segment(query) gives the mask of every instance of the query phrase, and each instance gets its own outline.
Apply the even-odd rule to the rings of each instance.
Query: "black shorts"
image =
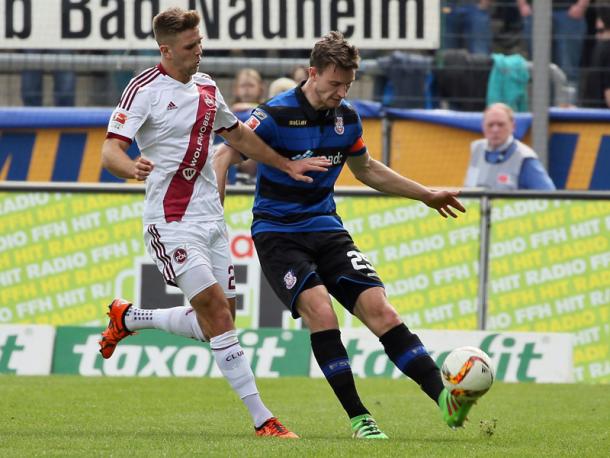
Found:
[[[319,285],[324,285],[332,295],[351,313],[361,292],[369,288],[383,285],[374,268],[355,245],[350,235],[344,231],[339,232],[307,232],[291,233],[271,232],[259,233],[253,238],[263,272],[275,292],[281,300],[291,311],[294,318],[300,317],[296,308],[296,299],[303,290]]]

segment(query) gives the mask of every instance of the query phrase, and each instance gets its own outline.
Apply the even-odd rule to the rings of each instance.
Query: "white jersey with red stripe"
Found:
[[[144,224],[166,223],[176,221],[211,221],[223,219],[223,211],[219,197],[216,178],[211,162],[215,132],[235,127],[238,121],[226,104],[214,81],[206,74],[196,73],[186,85],[170,77],[160,64],[143,72],[132,80],[124,91],[119,104],[114,111],[109,122],[107,137],[120,139],[130,143],[135,139],[143,156],[151,160],[156,165],[146,181],[146,195],[143,219]]]

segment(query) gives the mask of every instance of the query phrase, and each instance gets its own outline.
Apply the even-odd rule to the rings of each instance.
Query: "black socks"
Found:
[[[311,334],[311,344],[314,356],[332,389],[350,418],[360,415],[369,414],[368,410],[364,407],[358,395],[355,385],[354,379],[346,350],[340,338],[340,331],[337,329],[316,332]]]
[[[428,396],[437,403],[440,394],[444,387],[442,381],[439,369],[427,352],[417,335],[411,333],[404,323],[401,323],[380,337],[380,341],[384,347],[387,355],[402,372],[416,382]]]

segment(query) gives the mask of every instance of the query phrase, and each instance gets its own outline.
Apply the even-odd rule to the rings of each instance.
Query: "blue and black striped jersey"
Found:
[[[252,235],[262,232],[307,232],[344,230],[341,220],[337,214],[334,199],[334,185],[348,157],[365,154],[366,150],[362,137],[362,125],[359,115],[351,105],[344,101],[335,109],[316,111],[308,102],[299,86],[277,96],[256,108],[246,123],[268,144],[282,155],[293,160],[324,155],[333,163],[327,172],[310,172],[313,183],[298,182],[279,170],[263,164],[258,165],[257,180],[253,213]]]

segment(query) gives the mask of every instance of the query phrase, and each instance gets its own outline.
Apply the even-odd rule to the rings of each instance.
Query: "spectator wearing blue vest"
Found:
[[[514,126],[514,112],[507,104],[497,103],[488,107],[484,112],[482,126],[484,138],[471,143],[471,156],[464,187],[479,187],[496,190],[534,189],[539,190],[552,190],[556,189],[551,179],[538,158],[537,154],[528,146],[513,137]]]

